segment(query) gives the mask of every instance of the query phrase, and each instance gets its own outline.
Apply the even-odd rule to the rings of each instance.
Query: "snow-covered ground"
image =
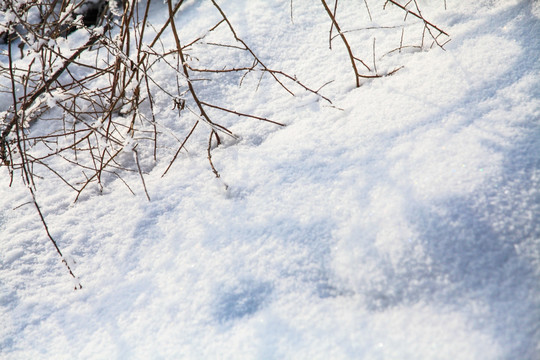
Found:
[[[297,1],[290,1],[232,0],[219,2],[239,34],[270,68],[286,71],[315,89],[334,79],[320,92],[333,103],[298,89],[294,98],[266,77],[257,91],[258,77],[246,78],[242,86],[225,75],[221,83],[195,83],[207,101],[288,124],[285,128],[232,114],[214,113],[214,118],[242,138],[214,149],[211,157],[222,178],[216,179],[205,156],[209,128],[201,126],[165,176],[161,176],[180,143],[171,136],[162,138],[163,156],[153,165],[150,155],[142,160],[151,202],[147,200],[137,172],[123,177],[137,195],[133,197],[122,181],[110,179],[102,192],[89,188],[75,204],[75,193],[45,170],[36,194],[51,232],[70,262],[84,289],[74,291],[70,277],[46,235],[27,190],[17,178],[10,188],[8,170],[0,168],[0,359],[540,359],[540,1],[525,0],[446,1],[432,0],[418,1],[425,17],[449,33],[452,40],[441,50],[394,52],[376,61],[379,73],[404,65],[395,75],[367,81],[356,89],[349,60],[339,37],[328,47],[329,19],[319,1]],[[363,1],[342,1],[337,16],[344,30],[403,24],[404,13],[395,7],[382,10],[383,1],[368,0],[373,19],[371,23]],[[181,35],[188,41],[206,31],[220,16],[210,1],[187,1],[177,17]],[[379,55],[399,46],[401,29],[395,28],[349,32],[349,39],[357,55],[371,62],[374,36]],[[181,140],[194,122],[184,119],[155,93],[160,123]],[[166,20],[166,8],[161,3],[152,8],[151,22],[157,27]],[[216,67],[222,59],[208,48],[202,60]],[[412,44],[419,38],[412,27],[406,34]],[[154,76],[166,82],[166,70]]]

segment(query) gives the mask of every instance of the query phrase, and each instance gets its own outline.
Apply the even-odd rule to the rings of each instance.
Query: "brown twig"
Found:
[[[233,35],[236,41],[240,43],[244,46],[244,50],[248,51],[255,60],[262,66],[264,70],[269,72],[276,82],[284,89],[289,93],[294,96],[296,95],[276,77],[274,73],[270,71],[270,70],[259,58],[243,40],[237,36],[236,31],[223,11],[215,1],[216,0],[212,0],[212,2],[217,9],[220,13],[223,19],[224,19]]]
[[[177,51],[180,57],[181,62],[183,71],[188,84],[189,91],[199,110],[202,118],[207,124],[211,125],[212,129],[217,127],[219,130],[224,132],[228,135],[233,136],[232,132],[225,128],[216,124],[210,119],[205,110],[199,99],[197,94],[190,80],[190,76],[187,64],[185,59],[173,16],[173,12],[172,7],[171,0],[167,0],[168,7],[169,11],[169,18],[174,39],[176,43]]]
[[[216,138],[217,144],[218,146],[221,142],[217,132],[214,131],[216,130],[212,130],[210,134],[208,144],[207,151],[209,163],[213,172],[218,179],[220,178],[220,174],[219,173],[215,167],[212,161],[211,149],[213,136],[217,137]],[[228,187],[225,183],[225,188],[227,189]]]
[[[74,288],[74,290],[82,289],[82,285],[78,279],[75,275],[68,263],[57,244],[57,243],[50,233],[47,224],[39,206],[36,199],[34,191],[32,187],[28,187],[32,197],[32,201],[38,213],[47,235],[50,240],[53,244],[57,252],[61,258],[63,263],[66,267],[69,273],[77,282]]]
[[[179,154],[182,149],[184,148],[185,144],[192,134],[199,123],[199,120],[197,120],[194,125],[191,129],[190,131],[183,141],[170,162],[166,169],[162,175],[162,177],[166,175],[166,174],[169,170]]]
[[[329,48],[331,51],[332,47],[332,40],[333,38],[332,33],[334,25],[334,22],[332,22],[331,25],[329,32]],[[337,13],[338,1],[339,0],[335,0],[333,13],[333,17],[335,18]],[[338,30],[338,32],[338,37],[340,34]]]
[[[204,102],[201,102],[203,105],[217,109],[227,112],[232,113],[239,116],[248,117],[256,119],[275,124],[280,126],[284,126],[286,125],[266,118],[265,118],[252,115],[238,112],[233,110],[228,109],[218,106]]]
[[[139,161],[138,153],[136,149],[137,144],[136,146],[134,146],[132,150],[134,154],[135,159],[138,170],[145,193],[148,200],[149,201],[151,201],[150,196],[149,196],[142,172]]]
[[[408,13],[409,13],[414,16],[421,20],[428,26],[432,27],[432,28],[437,30],[438,32],[447,36],[449,36],[449,34],[432,23],[428,21],[420,14],[410,10],[408,8],[393,0],[387,0],[387,2],[389,2],[397,6]]]
[[[359,82],[360,75],[357,68],[354,55],[353,54],[350,46],[337,21],[333,15],[325,0],[321,0],[322,3],[328,15],[331,19],[333,24],[338,32],[347,50],[355,76],[356,87],[360,87],[360,80]]]

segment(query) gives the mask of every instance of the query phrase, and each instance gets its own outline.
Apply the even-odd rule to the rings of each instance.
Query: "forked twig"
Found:
[[[421,20],[428,26],[432,27],[432,28],[437,30],[438,32],[447,36],[449,36],[449,34],[432,23],[428,21],[420,14],[410,10],[405,6],[393,0],[386,0],[386,2],[389,2],[397,6],[408,13],[416,17]]]
[[[237,34],[229,20],[223,11],[215,1],[216,0],[212,0],[212,2],[219,12],[227,24],[234,37],[236,41],[240,43],[244,46],[244,50],[248,51],[257,62],[259,64],[267,71],[268,71],[275,80],[279,84],[289,93],[294,96],[295,94],[289,89],[277,78],[273,72],[269,71],[269,69],[259,58],[243,40],[237,36]]]
[[[214,123],[207,114],[192,84],[188,68],[178,34],[173,16],[173,13],[171,0],[167,0],[169,11],[169,17],[172,31],[176,44],[178,54],[179,54],[182,65],[182,67],[189,90],[190,93],[198,108],[200,112],[200,115],[205,122],[212,126],[213,130],[217,126],[220,130],[224,132],[228,135],[233,136],[233,133],[227,129]]]
[[[331,19],[333,24],[338,32],[347,50],[351,63],[355,76],[356,87],[360,87],[360,81],[359,79],[360,75],[357,68],[354,55],[353,54],[350,46],[337,21],[332,12],[328,6],[325,0],[321,0],[322,3],[328,15]]]

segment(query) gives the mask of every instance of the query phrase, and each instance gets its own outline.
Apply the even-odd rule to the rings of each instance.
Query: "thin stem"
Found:
[[[346,46],[353,69],[355,76],[356,87],[360,87],[359,74],[357,67],[356,68],[355,58],[350,47],[348,42],[344,34],[343,34],[337,21],[333,15],[325,0],[321,0],[322,3],[327,13],[328,14],[341,37],[344,44]]]

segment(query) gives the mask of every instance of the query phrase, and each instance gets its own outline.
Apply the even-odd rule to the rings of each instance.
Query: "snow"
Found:
[[[212,150],[212,160],[222,177],[216,179],[206,159],[209,128],[201,125],[167,174],[161,177],[195,117],[180,121],[165,93],[155,92],[163,155],[154,164],[150,148],[141,143],[138,152],[151,202],[146,197],[138,173],[123,175],[136,197],[117,177],[108,179],[101,193],[97,187],[87,189],[79,198],[57,178],[44,170],[36,195],[50,230],[84,288],[77,291],[44,231],[29,194],[17,176],[11,188],[6,167],[0,169],[0,359],[539,359],[540,355],[540,34],[540,2],[523,0],[446,1],[419,1],[423,14],[450,34],[452,40],[441,50],[395,52],[376,61],[380,74],[404,65],[395,75],[366,81],[356,89],[350,62],[338,37],[328,50],[329,20],[319,2],[294,1],[291,23],[290,2],[251,0],[219,1],[239,35],[270,68],[292,73],[314,90],[334,79],[321,91],[332,103],[294,86],[295,98],[266,76],[256,91],[260,74],[246,77],[241,88],[233,76],[223,76],[221,83],[197,83],[197,90],[211,103],[285,123],[286,128],[211,110],[210,114],[240,137],[239,141],[222,135],[225,144]],[[178,15],[178,27],[185,42],[200,36],[220,18],[210,1],[189,1]],[[362,59],[371,59],[373,36],[380,56],[397,47],[401,29],[362,30],[346,34]],[[363,3],[343,2],[337,16],[345,29],[371,26]],[[403,25],[403,13],[368,0],[374,21],[379,25]],[[223,49],[202,46],[201,68],[251,60],[245,55],[222,59]],[[150,21],[157,28],[165,21],[163,4],[155,4]],[[155,71],[155,79],[175,89],[166,65]],[[208,35],[226,43],[235,39],[222,33]],[[406,31],[412,45],[422,27]],[[174,47],[172,36],[165,38],[164,48]],[[77,31],[70,42],[87,39]],[[134,166],[132,153],[121,160]],[[74,179],[81,174],[66,169]]]

